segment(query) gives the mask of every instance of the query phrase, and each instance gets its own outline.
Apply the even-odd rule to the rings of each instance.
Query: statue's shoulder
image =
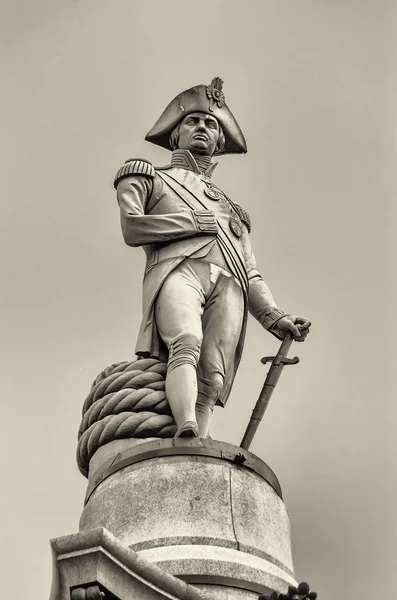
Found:
[[[122,178],[133,175],[138,175],[145,176],[150,178],[154,178],[156,173],[155,169],[151,163],[145,159],[139,158],[132,158],[127,160],[117,172],[114,181],[115,189]]]
[[[246,226],[248,230],[248,232],[251,232],[251,220],[248,212],[240,205],[236,203],[233,203],[236,211],[240,219]]]

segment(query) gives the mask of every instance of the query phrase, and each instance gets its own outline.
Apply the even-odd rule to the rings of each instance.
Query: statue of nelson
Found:
[[[247,152],[245,139],[235,119],[226,104],[221,79],[215,78],[209,86],[199,85],[181,93],[170,103],[146,137],[150,141],[172,151],[171,163],[167,167],[155,168],[145,159],[130,159],[119,170],[115,178],[123,235],[126,243],[131,246],[142,246],[147,257],[143,286],[143,317],[136,347],[137,356],[159,358],[167,362],[166,393],[178,429],[175,436],[208,436],[211,416],[215,405],[225,406],[241,356],[245,334],[247,313],[251,313],[265,329],[282,340],[286,332],[291,331],[296,341],[305,341],[311,323],[304,318],[284,313],[276,304],[270,291],[257,269],[249,238],[251,225],[248,213],[213,183],[212,176],[216,163],[211,162],[214,155]]]

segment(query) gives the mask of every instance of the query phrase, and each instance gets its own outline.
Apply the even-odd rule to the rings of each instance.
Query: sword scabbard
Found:
[[[254,408],[252,414],[241,443],[241,448],[248,449],[264,415],[275,387],[278,381],[285,364],[296,364],[300,360],[296,357],[293,359],[287,359],[286,357],[293,340],[292,332],[287,332],[276,356],[272,357],[264,357],[261,362],[264,364],[270,361],[271,365],[266,377],[265,381],[258,399]]]

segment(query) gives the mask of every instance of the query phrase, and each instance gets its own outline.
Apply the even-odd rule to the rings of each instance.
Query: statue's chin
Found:
[[[181,146],[179,146],[179,149],[185,149],[189,151],[194,154],[212,156],[213,152],[208,147],[206,142],[199,140],[195,140],[194,143],[188,144]]]
[[[198,145],[191,145],[188,149],[191,153],[196,154],[211,156],[212,154],[211,150],[204,144],[202,145],[196,144]]]
[[[211,153],[207,150],[195,149],[191,149],[191,151],[193,154],[207,156],[211,156]]]

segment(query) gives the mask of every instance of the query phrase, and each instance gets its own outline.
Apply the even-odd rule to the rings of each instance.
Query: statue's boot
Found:
[[[169,405],[178,429],[175,438],[180,437],[198,437],[198,426],[196,420],[195,408],[197,393],[196,370],[191,364],[181,364],[167,372],[166,387],[166,392]]]
[[[174,437],[176,438],[181,437],[183,438],[198,437],[198,433],[199,431],[198,424],[194,421],[187,421],[180,427]]]

